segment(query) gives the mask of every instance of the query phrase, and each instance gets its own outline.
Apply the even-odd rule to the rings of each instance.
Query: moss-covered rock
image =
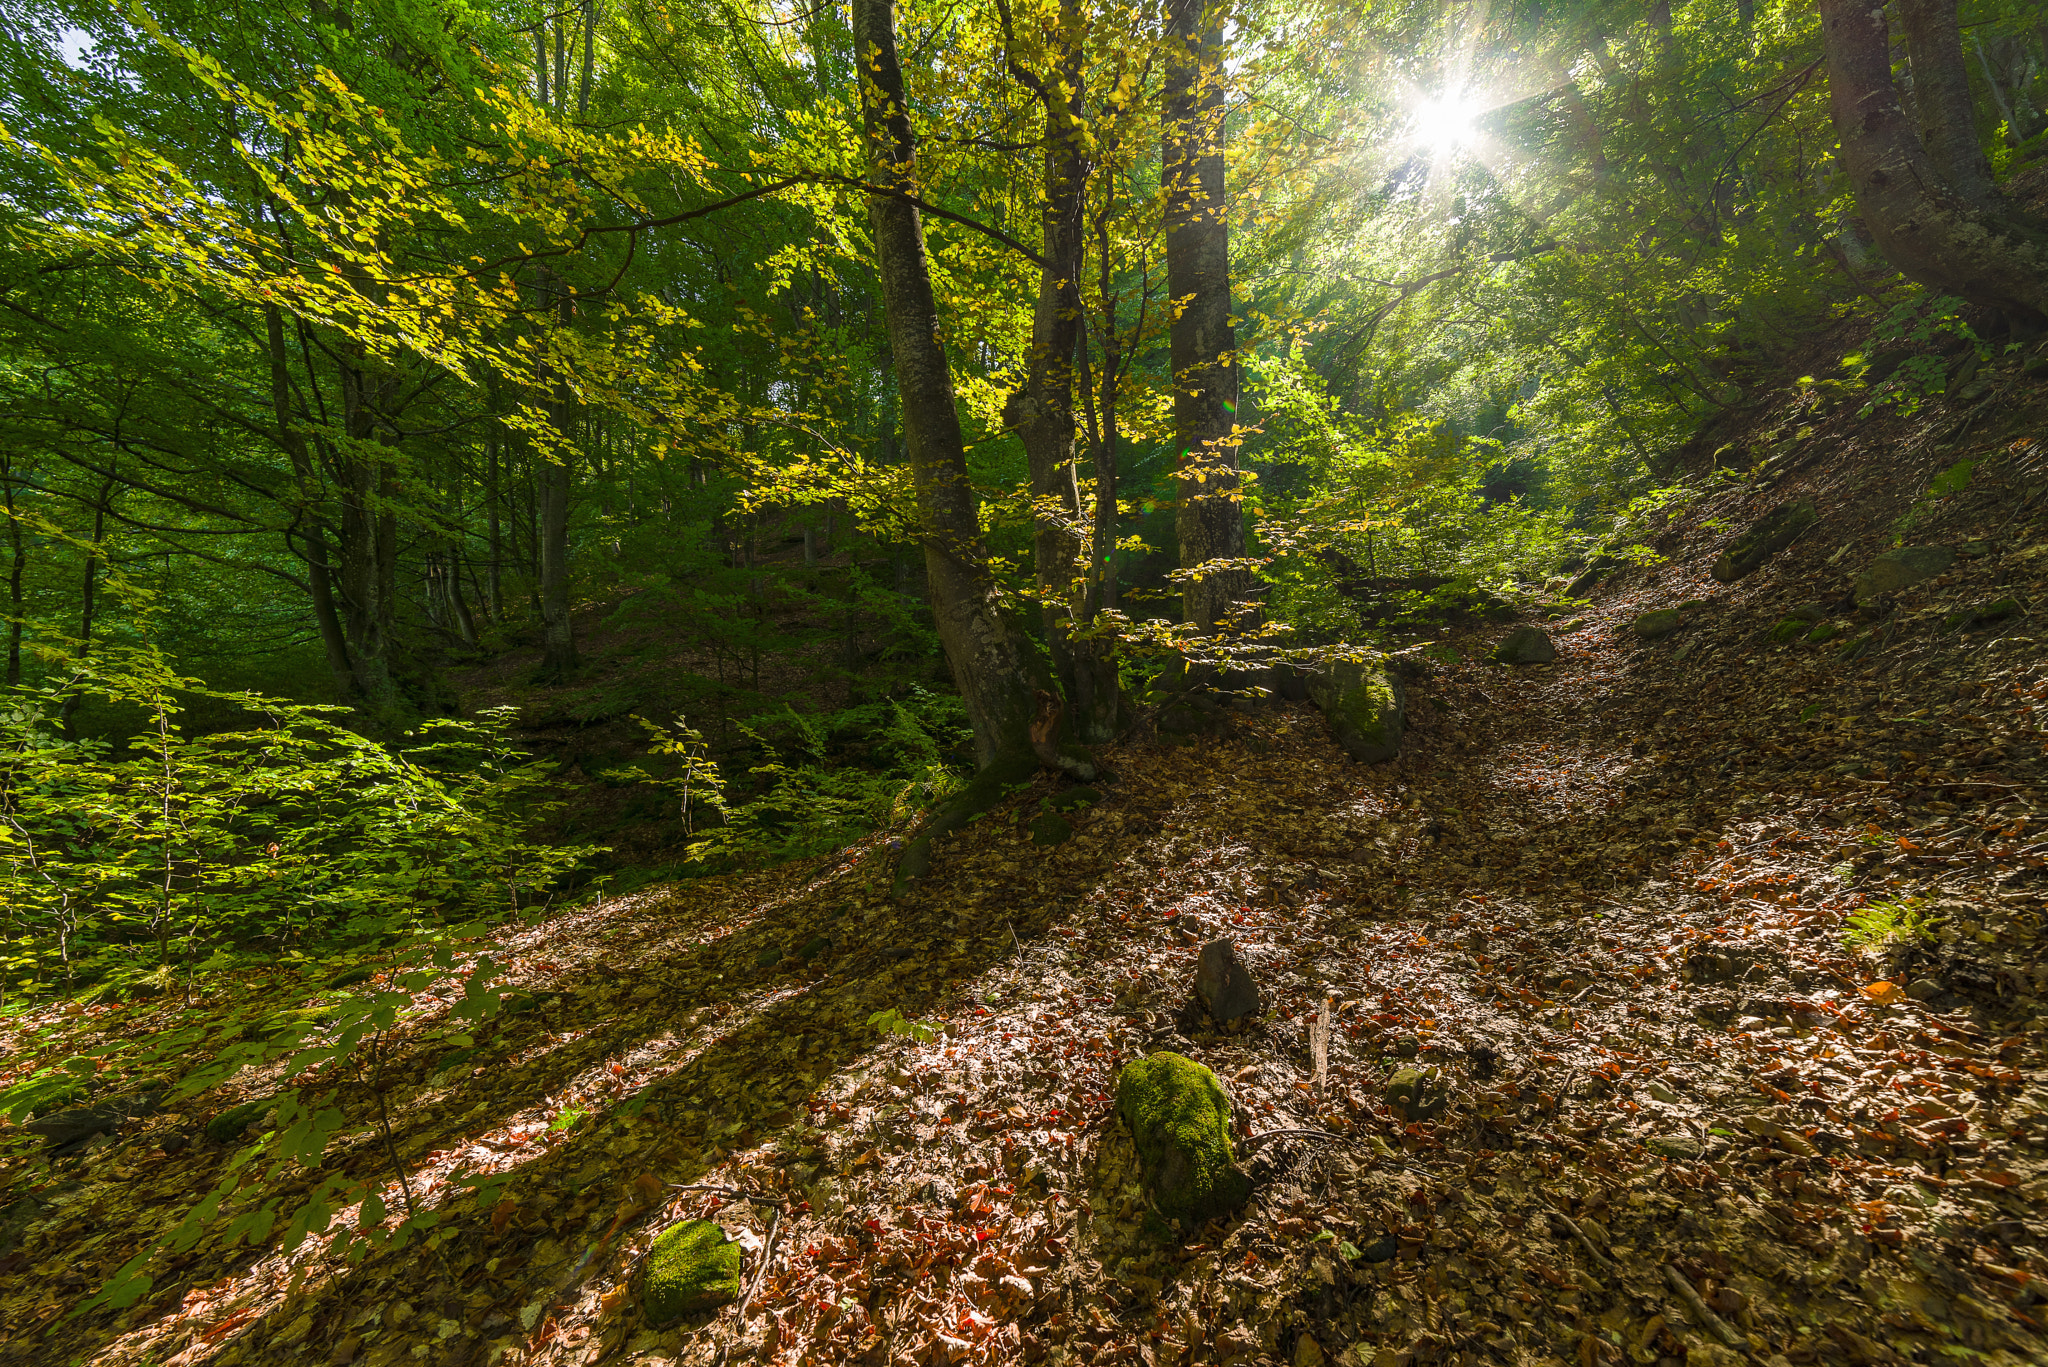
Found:
[[[740,1296],[743,1252],[716,1222],[696,1218],[671,1226],[656,1238],[646,1257],[643,1303],[647,1323],[656,1326],[734,1301]]]
[[[1630,629],[1640,640],[1651,641],[1661,639],[1682,629],[1687,623],[1687,614],[1680,608],[1666,608],[1643,613],[1634,619]]]
[[[1513,630],[1498,644],[1489,657],[1496,662],[1513,665],[1554,662],[1557,654],[1555,646],[1549,635],[1540,627],[1525,625]]]
[[[1102,795],[1097,788],[1086,786],[1076,786],[1058,794],[1050,800],[1053,809],[1064,812],[1085,809],[1101,801]]]
[[[1769,639],[1775,643],[1786,642],[1803,637],[1811,631],[1811,623],[1801,619],[1789,617],[1781,620],[1772,627],[1769,633]]]
[[[1853,590],[1854,599],[1860,604],[1934,578],[1949,569],[1956,557],[1954,549],[1946,546],[1903,547],[1879,555],[1855,578]]]
[[[274,1104],[268,1099],[242,1104],[216,1116],[203,1127],[206,1137],[213,1142],[226,1143],[239,1139],[248,1128],[259,1120]]]
[[[1030,838],[1034,844],[1045,846],[1056,846],[1070,839],[1074,833],[1073,825],[1064,817],[1054,812],[1041,812],[1029,825]]]
[[[1398,756],[1405,719],[1400,687],[1382,658],[1365,662],[1333,662],[1315,675],[1309,683],[1309,695],[1326,716],[1336,741],[1354,758],[1375,764]]]
[[[1444,1110],[1448,1099],[1442,1088],[1419,1069],[1405,1067],[1395,1071],[1386,1084],[1385,1095],[1389,1109],[1405,1122],[1411,1123],[1433,1119]]]
[[[1780,506],[1755,523],[1738,537],[1717,560],[1710,571],[1716,582],[1731,583],[1752,573],[1772,555],[1788,546],[1818,520],[1817,511],[1810,502],[1800,501]]]
[[[1231,1102],[1213,1071],[1180,1055],[1164,1052],[1126,1063],[1117,1077],[1117,1110],[1132,1134],[1147,1188],[1160,1211],[1190,1229],[1207,1220],[1234,1211],[1250,1196],[1250,1177],[1236,1164],[1229,1137]]]
[[[1841,634],[1841,628],[1831,623],[1823,622],[1812,629],[1805,638],[1807,642],[1814,644],[1823,644],[1836,638]]]

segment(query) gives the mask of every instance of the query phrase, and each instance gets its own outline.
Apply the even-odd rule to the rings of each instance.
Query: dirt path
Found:
[[[1554,668],[1437,667],[1413,689],[1416,726],[1402,761],[1373,769],[1346,762],[1309,710],[1250,714],[1229,742],[1111,755],[1119,780],[1055,850],[1029,843],[1037,792],[944,846],[930,884],[900,903],[886,899],[886,851],[586,908],[501,937],[496,950],[537,999],[451,1061],[431,1000],[405,1034],[387,1095],[416,1198],[445,1217],[430,1241],[342,1266],[312,1242],[291,1256],[200,1244],[133,1310],[62,1316],[213,1179],[225,1151],[153,1147],[203,1116],[159,1116],[144,1133],[74,1159],[10,1158],[5,1361],[470,1363],[707,1362],[1463,1363],[2044,1361],[2048,1091],[2038,999],[2039,850],[2001,814],[2039,802],[2021,783],[1980,809],[1907,815],[1903,787],[1830,759],[1837,715],[1863,716],[1865,676],[1775,655],[1732,691],[1617,632],[1638,604],[1617,600],[1569,635]],[[1166,1047],[1208,1063],[1232,1089],[1259,1191],[1240,1219],[1167,1239],[1145,1210],[1110,1094],[1119,1061]],[[651,1330],[636,1309],[636,1257],[673,1218],[712,1213],[766,1261],[747,1313]],[[1948,924],[1904,976],[1941,987],[1930,1004],[1875,985],[1888,969],[1842,949],[1844,917],[1883,900],[1914,900]],[[1240,945],[1269,1006],[1249,1031],[1216,1035],[1183,1011],[1197,949],[1220,934]],[[1982,667],[1983,735],[2037,726],[2038,660]],[[1413,1124],[1388,1110],[1386,1078],[1399,1065],[1431,1069],[1445,1108]],[[887,1008],[940,1027],[931,1040],[881,1037],[866,1022]],[[1878,720],[1920,708],[1910,681],[1869,684]],[[153,1022],[96,1008],[72,1030],[145,1031]],[[248,1189],[245,1206],[310,1185],[287,1171]],[[343,1160],[366,1173],[382,1162],[366,1128]],[[1310,1028],[1326,1001],[1334,1028],[1320,1068]],[[456,1182],[499,1176],[484,1201]]]

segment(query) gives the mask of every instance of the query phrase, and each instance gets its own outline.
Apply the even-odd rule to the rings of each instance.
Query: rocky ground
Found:
[[[259,1072],[55,1156],[34,1136],[0,1130],[0,1361],[31,1363],[1039,1363],[1852,1363],[2048,1361],[2048,965],[2044,965],[2043,721],[2048,665],[2037,616],[2048,568],[2041,448],[2009,433],[1951,432],[1891,467],[1800,454],[1834,430],[1800,407],[1742,475],[1710,483],[1661,534],[1667,564],[1616,571],[1549,615],[1553,664],[1485,664],[1497,627],[1410,656],[1408,741],[1393,764],[1352,763],[1306,705],[1252,708],[1220,739],[1114,750],[1099,800],[1054,823],[1049,780],[942,845],[928,881],[891,900],[888,833],[829,861],[608,900],[504,929],[491,947],[523,995],[459,1049],[441,991],[421,992],[372,1089],[336,1092],[350,1126],[331,1163],[387,1176],[387,1224],[410,1198],[439,1221],[426,1239],[345,1262],[319,1237],[283,1253],[263,1219],[226,1238],[227,1217],[291,1208],[314,1184],[290,1163],[253,1164],[207,1239],[161,1259],[155,1284],[133,1307],[74,1310],[238,1159],[201,1125],[274,1084]],[[1113,1096],[1121,1063],[1163,1049],[1200,1061],[1227,1087],[1253,1198],[1231,1218],[1176,1231],[1150,1210]],[[230,1035],[359,988],[271,976],[204,1003],[54,1008],[7,1021],[6,1070],[152,1036],[175,1046],[119,1083],[132,1092]],[[647,1322],[642,1257],[658,1232],[690,1216],[719,1221],[745,1250],[740,1300],[670,1326]],[[1199,951],[1227,938],[1260,988],[1262,1011],[1225,1031],[1188,1005]],[[1747,525],[1803,498],[1817,516],[1746,578],[1716,583],[1710,567]],[[1954,552],[1934,576],[1852,596],[1857,577],[1899,541]],[[1975,451],[1969,487],[1930,502],[1925,479]]]

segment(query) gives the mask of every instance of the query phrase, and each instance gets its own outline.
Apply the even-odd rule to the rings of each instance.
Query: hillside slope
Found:
[[[459,1057],[431,993],[396,1037],[381,1097],[342,1096],[360,1136],[336,1161],[378,1172],[380,1105],[415,1198],[444,1212],[436,1243],[342,1264],[313,1240],[293,1254],[200,1243],[130,1310],[64,1314],[214,1179],[234,1150],[192,1140],[199,1122],[271,1085],[257,1076],[60,1158],[7,1138],[0,1361],[133,1363],[984,1362],[1404,1364],[2041,1362],[2048,1354],[2048,968],[2044,968],[2043,709],[2048,703],[2048,489],[2041,386],[2010,369],[1967,410],[1937,403],[1911,422],[1816,410],[1811,386],[1698,452],[1741,467],[1683,505],[1655,543],[1666,563],[1613,570],[1552,618],[1558,661],[1514,670],[1480,662],[1500,627],[1448,637],[1416,679],[1403,758],[1371,768],[1345,760],[1315,712],[1287,704],[1243,714],[1229,739],[1108,754],[1116,778],[1054,847],[1033,843],[1050,781],[943,845],[928,882],[892,901],[887,833],[831,860],[608,899],[500,933],[493,948],[536,1008],[499,1018]],[[1229,1088],[1256,1195],[1238,1217],[1171,1237],[1146,1211],[1113,1097],[1120,1062],[1163,1047],[1211,1066]],[[662,1227],[699,1213],[723,1222],[748,1250],[746,1302],[666,1328],[646,1322],[641,1257]],[[7,1067],[113,1039],[285,1004],[278,978],[231,1002],[54,1010],[9,1023]],[[1199,948],[1229,937],[1261,986],[1266,1010],[1245,1029],[1218,1032],[1186,1004]],[[1711,566],[1757,518],[1805,501],[1814,519],[1748,577],[1719,584]],[[1857,576],[1897,541],[1957,552],[1933,578],[1848,602]],[[307,1185],[287,1168],[252,1180],[240,1208]],[[1969,456],[1969,484],[1930,501],[1929,479]],[[888,1010],[935,1033],[879,1034],[869,1018]],[[1896,942],[1845,946],[1850,920]],[[503,1176],[484,1204],[454,1181]]]

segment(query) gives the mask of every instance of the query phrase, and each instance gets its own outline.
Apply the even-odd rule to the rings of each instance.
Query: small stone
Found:
[[[739,1295],[744,1252],[714,1220],[694,1219],[674,1224],[657,1237],[648,1252],[643,1305],[649,1325],[663,1325],[683,1316],[734,1301]]]
[[[270,1108],[273,1103],[267,1099],[248,1103],[235,1107],[216,1116],[206,1124],[204,1131],[206,1138],[217,1143],[226,1143],[237,1139]]]
[[[1879,555],[1855,578],[1853,595],[1859,604],[1931,579],[1946,571],[1954,562],[1957,553],[1951,547],[1923,546],[1902,548]]]
[[[1811,628],[1809,623],[1801,619],[1788,617],[1775,624],[1768,634],[1770,640],[1775,643],[1781,643],[1803,637],[1808,634]]]
[[[1701,1142],[1692,1136],[1684,1134],[1654,1136],[1646,1141],[1646,1148],[1664,1157],[1679,1160],[1691,1160],[1699,1158],[1704,1150]]]
[[[772,947],[763,950],[756,955],[755,962],[758,967],[771,967],[778,963],[786,956],[782,949]]]
[[[1032,843],[1041,846],[1057,846],[1072,838],[1075,828],[1065,817],[1053,812],[1043,812],[1030,823],[1029,832]]]
[[[1132,1135],[1146,1186],[1162,1215],[1178,1220],[1187,1233],[1205,1221],[1239,1208],[1251,1193],[1251,1179],[1236,1162],[1230,1144],[1231,1101],[1213,1071],[1178,1054],[1162,1052],[1126,1063],[1117,1075],[1116,1108]]]
[[[1512,665],[1554,662],[1557,656],[1556,648],[1549,635],[1541,628],[1526,624],[1511,631],[1494,650],[1491,657],[1496,662]]]
[[[1415,1068],[1400,1068],[1390,1077],[1385,1089],[1387,1104],[1404,1122],[1413,1123],[1433,1119],[1445,1109],[1449,1098],[1424,1074]]]
[[[1399,1239],[1397,1234],[1389,1232],[1377,1239],[1362,1246],[1360,1250],[1361,1260],[1368,1263],[1381,1263],[1392,1260],[1399,1251]]]
[[[1654,610],[1640,615],[1633,620],[1630,630],[1640,639],[1646,641],[1658,640],[1675,633],[1687,625],[1688,615],[1682,608],[1667,608]]]
[[[1942,995],[1946,990],[1945,986],[1937,980],[1930,978],[1921,978],[1909,984],[1905,993],[1911,999],[1922,1002],[1929,1002]]]
[[[1199,955],[1194,985],[1196,994],[1212,1018],[1219,1024],[1228,1025],[1242,1018],[1256,1014],[1262,1009],[1261,994],[1230,940],[1218,939],[1205,945]]]
[[[798,956],[807,961],[811,960],[828,951],[832,947],[832,942],[829,938],[822,935],[813,935],[798,951]]]
[[[26,1131],[41,1136],[50,1147],[56,1147],[93,1135],[112,1131],[119,1126],[124,1117],[120,1110],[111,1105],[68,1110],[30,1120],[20,1127]]]
[[[1822,644],[1834,639],[1841,634],[1841,629],[1832,623],[1823,622],[1815,627],[1805,638],[1808,643],[1815,644]]]
[[[1818,623],[1826,620],[1829,614],[1826,605],[1819,603],[1805,603],[1787,610],[1786,616],[1810,623]]]
[[[1392,1046],[1392,1052],[1402,1058],[1415,1058],[1419,1052],[1419,1042],[1413,1037],[1404,1037],[1395,1041]]]

